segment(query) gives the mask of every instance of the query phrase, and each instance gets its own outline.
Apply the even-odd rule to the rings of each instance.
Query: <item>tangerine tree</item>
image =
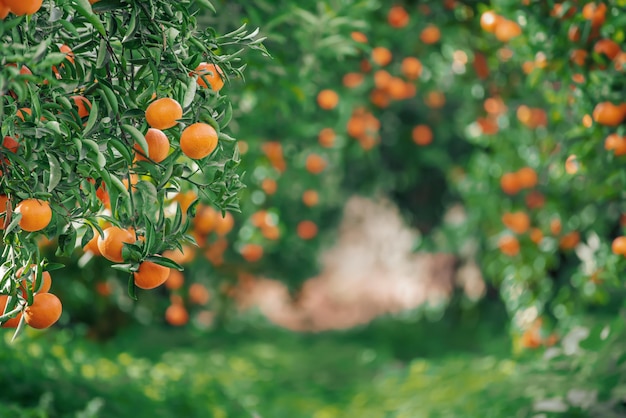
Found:
[[[225,35],[197,22],[201,12],[216,12],[209,0],[172,2],[162,1],[80,0],[24,1],[1,0],[0,5],[0,114],[2,145],[0,149],[0,224],[3,247],[0,281],[0,294],[4,298],[0,321],[4,326],[46,328],[61,317],[61,301],[43,286],[51,271],[63,267],[41,255],[40,242],[55,239],[57,256],[70,255],[76,247],[89,247],[114,263],[112,267],[129,274],[128,291],[135,298],[135,287],[152,288],[162,283],[171,271],[183,268],[165,254],[195,241],[187,232],[199,197],[219,211],[238,210],[237,192],[243,187],[237,169],[239,157],[235,139],[226,133],[234,112],[226,91],[242,80],[244,64],[238,56],[246,48],[265,52],[256,31],[249,32],[245,25]],[[195,197],[182,206],[177,196],[191,192]]]

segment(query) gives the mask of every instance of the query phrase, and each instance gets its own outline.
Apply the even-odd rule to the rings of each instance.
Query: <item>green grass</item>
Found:
[[[497,322],[483,322],[481,327],[472,326],[474,319],[465,317],[432,322],[411,323],[384,319],[353,331],[316,334],[297,334],[266,327],[246,330],[235,333],[222,330],[207,334],[196,334],[187,330],[153,327],[130,328],[104,344],[88,341],[67,330],[42,333],[30,331],[15,343],[9,344],[9,333],[0,345],[0,417],[112,417],[121,418],[200,417],[327,418],[514,417],[531,416],[532,399],[550,394],[567,385],[568,375],[546,374],[508,356],[510,344]]]

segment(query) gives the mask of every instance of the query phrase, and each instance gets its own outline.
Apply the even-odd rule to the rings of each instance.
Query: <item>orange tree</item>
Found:
[[[237,191],[243,186],[235,169],[239,161],[235,140],[225,132],[234,112],[225,90],[242,75],[243,64],[237,55],[242,47],[264,50],[257,37],[243,26],[225,36],[197,23],[197,14],[214,9],[210,1],[149,2],[111,0],[91,1],[84,0],[28,1],[1,0],[0,9],[0,119],[3,142],[0,151],[0,225],[3,245],[0,284],[0,323],[5,327],[48,327],[59,319],[62,309],[60,299],[50,292],[50,272],[63,266],[41,255],[40,242],[55,239],[57,256],[70,255],[78,245],[96,249],[118,269],[129,275],[128,292],[135,298],[135,287],[154,288],[166,280],[171,269],[182,269],[167,253],[195,240],[186,231],[195,209],[196,198],[182,208],[175,197],[190,190],[221,210],[237,210]],[[52,272],[52,291],[61,290],[61,279],[57,284]]]

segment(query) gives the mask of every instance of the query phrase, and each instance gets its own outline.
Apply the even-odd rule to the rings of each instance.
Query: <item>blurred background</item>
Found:
[[[623,126],[611,129],[597,122],[593,107],[602,100],[619,101],[624,89],[624,55],[596,47],[599,40],[624,41],[625,1],[503,1],[258,0],[253,2],[212,1],[218,12],[198,15],[198,26],[226,34],[243,24],[259,29],[270,56],[253,51],[219,50],[222,55],[239,53],[245,79],[229,77],[221,93],[229,96],[234,106],[229,135],[237,138],[245,189],[240,192],[241,210],[221,217],[208,201],[197,205],[191,233],[199,244],[168,255],[186,267],[154,291],[138,291],[138,302],[127,296],[127,276],[116,271],[92,248],[78,249],[69,257],[56,257],[55,241],[41,242],[45,255],[67,266],[53,273],[53,290],[63,302],[64,312],[58,325],[46,332],[29,329],[14,343],[10,330],[0,332],[0,417],[483,417],[626,417],[624,363],[622,256],[612,253],[611,240],[622,233],[625,211],[622,194],[626,181],[616,147],[604,144],[608,134],[624,134]],[[191,189],[172,198],[187,207],[197,196]]]

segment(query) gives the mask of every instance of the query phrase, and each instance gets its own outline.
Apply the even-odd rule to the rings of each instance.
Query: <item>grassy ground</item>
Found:
[[[201,335],[178,329],[150,327],[128,329],[105,344],[89,342],[67,331],[29,334],[12,344],[8,344],[9,334],[0,345],[0,417],[235,417],[291,418],[388,417],[529,417],[531,403],[527,376],[520,364],[506,357],[510,346],[499,325],[472,327],[473,320],[465,318],[462,322],[445,320],[434,323],[407,323],[389,320],[381,320],[358,330],[310,335],[294,334],[274,329],[248,329],[237,333],[222,331]]]

